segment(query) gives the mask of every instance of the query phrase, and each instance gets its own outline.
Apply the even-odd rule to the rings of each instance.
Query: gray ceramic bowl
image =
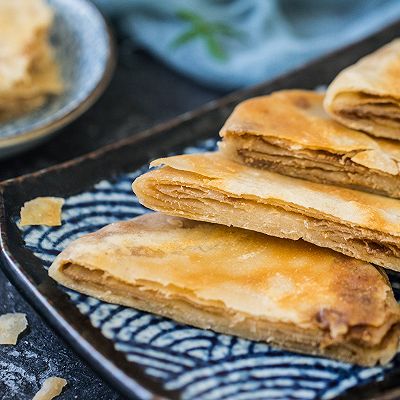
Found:
[[[41,107],[29,113],[0,124],[0,158],[5,158],[30,148],[46,139],[60,128],[74,120],[92,105],[106,87],[112,75],[115,61],[112,39],[106,23],[101,14],[93,4],[86,0],[47,0],[55,13],[55,18],[51,32],[51,40],[56,52],[56,58],[60,65],[65,86],[65,90],[61,95],[52,97]]]

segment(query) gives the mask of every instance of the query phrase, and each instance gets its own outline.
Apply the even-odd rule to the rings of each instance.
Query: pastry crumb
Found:
[[[64,199],[56,197],[38,197],[36,198],[24,203],[24,205],[21,209],[20,214],[21,219],[20,222],[20,226],[35,225],[57,226],[61,226],[61,210],[64,203]]]
[[[5,345],[16,345],[18,337],[26,328],[28,324],[26,318],[26,314],[20,313],[9,313],[0,315],[0,344]]]
[[[51,400],[57,396],[60,395],[63,389],[67,384],[67,382],[65,379],[53,376],[55,377],[50,377],[45,380],[42,385],[41,389],[35,395],[32,400]]]

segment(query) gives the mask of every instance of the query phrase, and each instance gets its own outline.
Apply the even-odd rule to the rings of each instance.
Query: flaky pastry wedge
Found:
[[[265,170],[252,168],[233,161],[218,152],[175,156],[156,160],[151,165],[156,166],[165,165],[159,169],[153,170],[137,178],[133,184],[133,189],[142,204],[154,210],[187,218],[253,230],[274,236],[296,240],[301,238],[322,247],[327,247],[353,257],[395,270],[400,271],[400,201],[385,197],[334,186],[315,183],[278,174]]]
[[[374,136],[400,140],[400,39],[396,39],[383,47],[361,59],[355,64],[343,70],[338,75],[328,87],[324,103],[325,108],[335,119],[349,127],[367,132]]]
[[[40,59],[36,63],[32,65],[29,71],[29,79],[18,83],[9,91],[0,92],[0,121],[29,111],[44,104],[48,96],[60,94],[63,90],[63,83],[61,77],[61,72],[55,60],[51,46],[47,44],[43,46]]]
[[[56,258],[49,271],[49,275],[61,284],[78,291],[108,302],[125,305],[171,318],[182,323],[250,339],[264,341],[282,348],[303,353],[321,355],[364,365],[388,362],[397,351],[400,310],[384,272],[367,263],[300,241],[292,241],[270,237],[256,232],[152,213],[128,221],[111,224],[97,232],[84,236],[73,242]]]
[[[220,148],[230,157],[251,166],[268,169],[282,174],[301,178],[317,182],[343,186],[393,197],[400,198],[400,143],[383,139],[375,139],[362,132],[351,129],[331,119],[323,108],[323,94],[304,90],[287,90],[247,100],[237,106],[219,133],[224,138]]]

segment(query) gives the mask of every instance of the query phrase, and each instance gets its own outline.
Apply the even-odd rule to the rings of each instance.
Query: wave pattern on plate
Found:
[[[387,367],[363,368],[323,358],[301,355],[274,349],[265,344],[185,326],[164,318],[125,307],[108,304],[93,298],[65,289],[78,309],[89,318],[94,326],[100,328],[103,334],[114,342],[116,349],[125,353],[127,359],[143,367],[147,374],[158,380],[168,390],[180,390],[183,399],[229,400],[263,399],[329,399],[356,385],[383,378],[384,374],[400,365],[399,356]],[[103,181],[95,185],[91,190],[68,198],[63,209],[63,225],[59,227],[29,227],[24,230],[25,243],[43,262],[47,268],[56,256],[70,242],[85,233],[92,232],[114,221],[132,218],[148,211],[140,204],[131,191],[131,183],[133,179],[147,170],[147,165],[138,170],[112,181]],[[215,140],[208,140],[186,149],[185,153],[215,149]],[[396,297],[400,295],[400,282],[392,273],[391,277]]]

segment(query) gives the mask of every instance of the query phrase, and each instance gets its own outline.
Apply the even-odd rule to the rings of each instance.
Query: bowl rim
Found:
[[[105,90],[112,78],[116,65],[116,44],[114,36],[107,20],[101,11],[92,3],[87,2],[98,14],[99,18],[103,19],[108,47],[108,55],[102,75],[94,87],[89,91],[87,96],[72,109],[66,113],[46,124],[30,130],[23,130],[8,137],[0,138],[0,149],[3,150],[31,142],[39,141],[47,136],[52,134],[76,119],[91,107]]]

